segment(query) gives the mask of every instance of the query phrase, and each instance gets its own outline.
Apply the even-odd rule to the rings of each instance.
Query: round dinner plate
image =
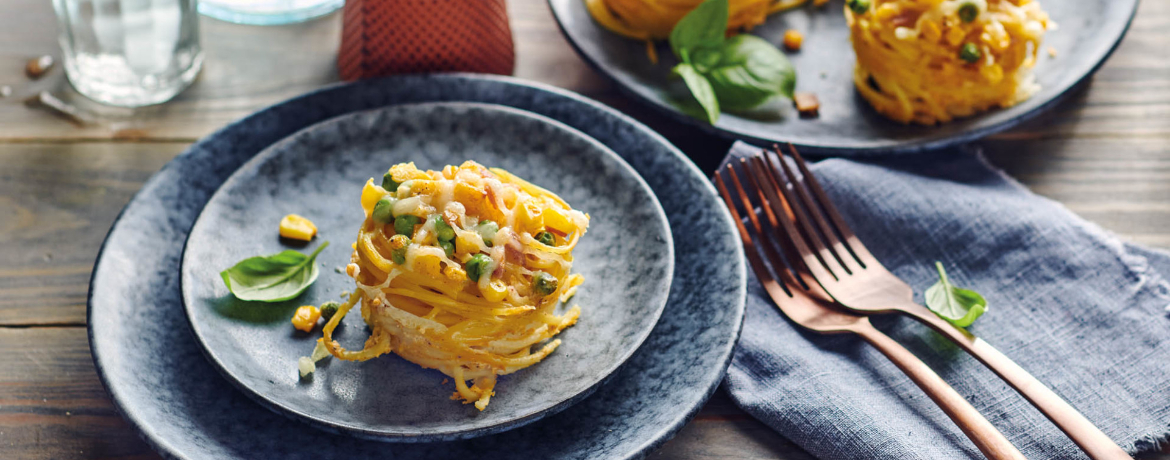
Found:
[[[589,394],[628,358],[651,332],[667,300],[674,261],[670,229],[665,215],[649,187],[627,163],[601,143],[561,123],[539,115],[498,105],[444,102],[392,106],[340,116],[309,127],[268,148],[237,170],[209,200],[188,237],[182,265],[183,298],[192,328],[212,363],[231,381],[265,405],[316,426],[370,438],[411,442],[462,439],[515,428],[567,407]],[[556,194],[591,217],[589,228],[574,250],[573,271],[586,277],[571,303],[582,306],[579,322],[557,336],[563,343],[540,363],[500,378],[489,406],[483,411],[450,399],[456,384],[436,370],[428,370],[391,354],[361,363],[331,359],[308,379],[298,377],[297,358],[309,355],[321,335],[319,327],[312,333],[295,332],[288,320],[298,305],[319,305],[355,289],[354,281],[339,269],[350,262],[351,246],[365,218],[359,198],[367,179],[378,178],[393,164],[411,162],[424,171],[469,161],[506,170]],[[308,290],[292,300],[274,303],[240,301],[230,294],[218,273],[244,258],[289,249],[277,238],[277,223],[288,213],[306,216],[318,226],[318,235],[305,253],[329,239],[332,243],[317,258],[321,274]],[[368,331],[359,313],[345,316],[338,338],[348,349],[362,349]]]
[[[774,15],[749,32],[779,46],[787,29],[796,29],[805,35],[801,51],[786,53],[797,71],[797,91],[816,93],[820,101],[819,118],[801,119],[788,104],[781,104],[779,114],[753,117],[724,112],[713,126],[682,113],[680,102],[692,100],[682,82],[669,78],[670,70],[677,62],[665,41],[657,44],[658,64],[649,63],[644,43],[616,35],[595,22],[587,11],[584,0],[548,0],[555,17],[568,40],[585,60],[629,94],[680,122],[690,124],[715,133],[764,145],[776,142],[797,144],[805,151],[836,155],[853,155],[892,152],[911,152],[959,144],[1010,128],[1054,106],[1076,86],[1096,71],[1121,41],[1135,13],[1139,0],[1040,0],[1059,29],[1046,33],[1034,72],[1043,89],[1029,99],[1008,109],[999,109],[937,126],[902,125],[877,114],[853,88],[854,55],[843,11],[844,0],[833,0],[823,7],[804,6]],[[1047,54],[1049,46],[1057,52],[1056,58]]]
[[[262,110],[201,139],[149,180],[121,213],[104,242],[90,284],[87,321],[96,370],[118,408],[152,446],[167,458],[232,460],[262,458],[297,460],[397,458],[401,459],[466,458],[493,459],[639,459],[671,437],[690,419],[718,386],[726,370],[743,321],[746,274],[742,250],[732,221],[707,178],[685,157],[659,135],[617,111],[567,91],[505,77],[457,75],[407,76],[330,86]],[[676,257],[669,296],[660,319],[641,347],[596,392],[562,411],[525,426],[468,440],[409,444],[376,442],[328,433],[269,411],[235,388],[207,360],[191,331],[181,302],[180,261],[183,243],[206,202],[231,174],[259,152],[306,127],[345,114],[399,104],[452,101],[500,104],[543,115],[576,129],[607,146],[634,168],[654,191],[670,223]],[[321,373],[342,367],[335,362],[322,366]],[[344,238],[331,243],[344,247]]]

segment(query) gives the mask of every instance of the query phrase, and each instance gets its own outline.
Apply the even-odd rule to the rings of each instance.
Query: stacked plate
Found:
[[[91,346],[100,377],[124,414],[163,455],[180,458],[446,458],[467,454],[477,458],[637,458],[664,442],[688,420],[717,387],[729,361],[742,319],[745,275],[741,251],[730,220],[706,178],[685,157],[655,133],[614,110],[565,91],[498,77],[450,75],[401,77],[331,87],[264,109],[196,143],[151,179],[115,222],[98,258],[90,288],[89,315]],[[356,199],[366,179],[399,162],[413,161],[425,170],[470,159],[504,168],[562,195],[568,202],[592,215],[589,232],[578,248],[575,269],[587,277],[576,300],[584,308],[580,322],[562,334],[563,345],[542,363],[502,378],[490,406],[482,413],[447,399],[451,389],[440,374],[389,356],[363,362],[330,361],[308,380],[297,376],[296,359],[311,352],[316,337],[293,333],[286,321],[297,304],[319,304],[353,288],[351,279],[332,270],[349,262],[349,246],[363,217]],[[322,239],[334,241],[319,257],[321,277],[303,296],[286,303],[251,305],[232,299],[217,274],[241,258],[284,250],[273,233],[278,216],[294,212],[314,216]],[[363,327],[355,314],[341,330],[358,347]]]

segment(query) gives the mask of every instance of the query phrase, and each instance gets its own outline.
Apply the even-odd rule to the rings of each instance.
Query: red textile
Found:
[[[338,67],[341,79],[352,80],[393,74],[450,71],[478,72],[509,75],[513,72],[515,56],[505,0],[347,0],[344,10],[341,46],[338,57]]]

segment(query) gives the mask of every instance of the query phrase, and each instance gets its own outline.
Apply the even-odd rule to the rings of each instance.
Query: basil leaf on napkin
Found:
[[[796,74],[794,68],[781,51],[763,39],[752,35],[740,34],[726,41],[723,46],[719,61],[710,68],[706,75],[712,86],[722,108],[729,110],[740,110],[749,109],[759,105],[775,95],[781,95],[792,98],[796,82]]]
[[[941,262],[936,262],[940,280],[925,291],[926,306],[943,319],[958,327],[965,327],[969,326],[986,311],[987,303],[983,296],[974,291],[953,286],[949,281]]]
[[[709,123],[714,124],[718,118],[720,113],[720,106],[715,93],[710,82],[691,65],[686,63],[680,63],[672,70],[674,74],[681,76],[695,98],[703,108],[706,119]]]
[[[728,24],[729,10],[729,0],[707,0],[699,5],[677,22],[669,37],[669,41],[676,56],[685,63],[691,63],[683,51],[701,48],[710,48],[717,47],[723,43]]]
[[[221,272],[221,277],[233,295],[242,300],[269,302],[277,302],[291,299],[299,295],[316,280],[319,274],[319,269],[315,263],[316,256],[330,243],[326,240],[311,254],[307,256],[297,251],[287,250],[272,255],[250,257],[239,262],[230,268]]]

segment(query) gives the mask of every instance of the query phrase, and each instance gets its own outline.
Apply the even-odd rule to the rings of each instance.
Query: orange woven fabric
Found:
[[[351,80],[402,73],[454,71],[479,72],[509,75],[513,72],[515,56],[505,0],[347,0],[344,9],[341,46],[338,57],[338,69],[342,79]]]

